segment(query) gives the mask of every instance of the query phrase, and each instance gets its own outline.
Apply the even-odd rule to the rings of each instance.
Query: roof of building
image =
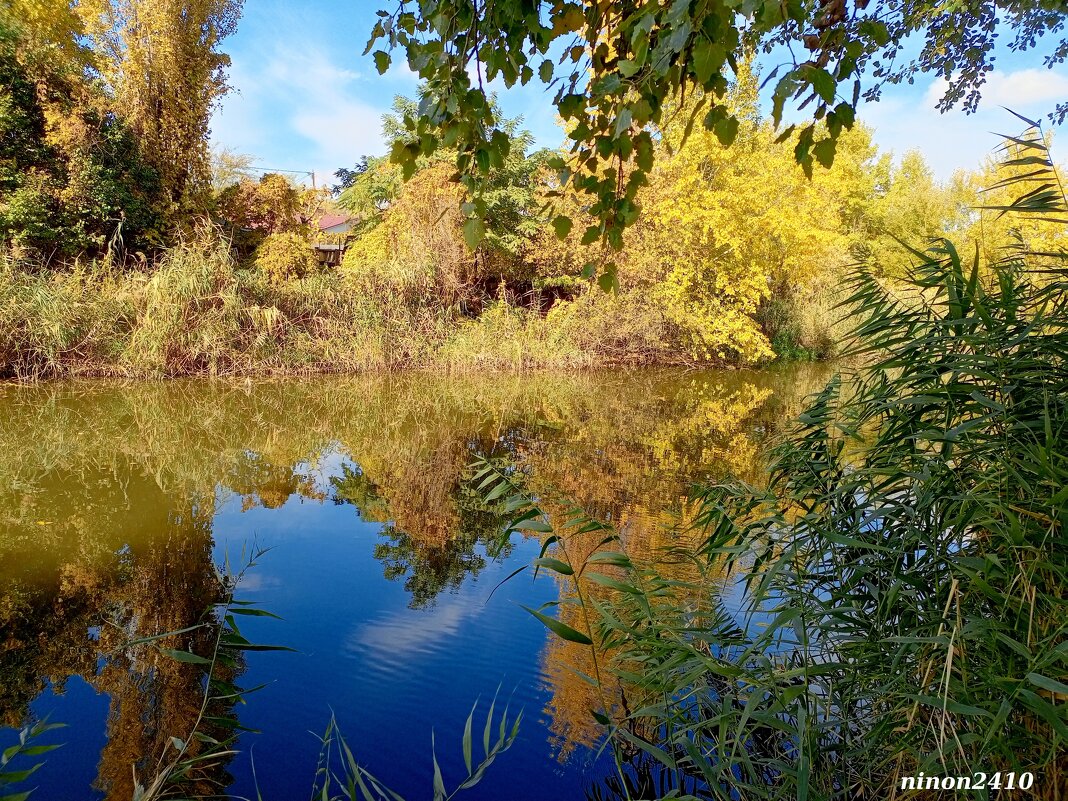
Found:
[[[347,215],[325,214],[318,220],[318,226],[320,230],[327,230],[331,228],[351,222],[352,218]]]

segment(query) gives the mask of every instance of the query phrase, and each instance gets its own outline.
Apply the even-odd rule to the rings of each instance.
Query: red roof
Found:
[[[322,231],[349,222],[352,218],[347,215],[324,214],[318,221],[318,226]]]

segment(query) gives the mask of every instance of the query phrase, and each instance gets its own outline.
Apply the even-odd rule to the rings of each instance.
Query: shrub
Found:
[[[276,283],[295,278],[301,278],[317,269],[317,261],[313,250],[300,234],[292,232],[270,234],[257,248],[254,254],[254,266],[269,280]]]

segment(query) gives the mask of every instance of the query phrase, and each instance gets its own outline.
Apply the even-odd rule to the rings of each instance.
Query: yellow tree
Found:
[[[135,133],[146,157],[159,175],[168,208],[162,211],[173,216],[199,210],[211,186],[211,166],[208,142],[210,115],[220,97],[228,91],[226,72],[230,58],[218,50],[220,42],[235,31],[243,0],[87,0],[79,5],[87,33],[100,60],[100,70],[112,94],[116,109]]]
[[[858,256],[875,265],[885,274],[892,277],[901,277],[914,260],[914,256],[902,243],[914,248],[923,248],[934,239],[949,237],[959,246],[964,242],[963,232],[972,218],[972,209],[979,201],[970,178],[964,172],[958,172],[948,181],[939,181],[918,150],[905,153],[898,165],[892,165],[890,155],[884,156],[878,165],[879,185],[870,209],[870,236],[857,245]]]
[[[17,31],[21,60],[32,65],[46,65],[53,71],[74,63],[84,66],[87,52],[79,45],[79,37],[83,32],[81,20],[77,13],[76,4],[70,0],[7,0],[0,4],[0,28]]]
[[[871,192],[870,167],[874,154],[869,133],[859,126],[842,134],[835,165],[808,178],[795,161],[793,141],[779,142],[773,125],[758,114],[756,78],[743,68],[729,101],[740,125],[730,138],[701,128],[686,137],[686,122],[700,107],[702,99],[696,96],[675,111],[661,133],[656,164],[638,198],[643,213],[628,236],[620,261],[620,285],[646,291],[680,332],[681,342],[696,359],[750,363],[771,357],[773,352],[762,314],[769,301],[798,298],[847,262],[855,229],[860,227]]]

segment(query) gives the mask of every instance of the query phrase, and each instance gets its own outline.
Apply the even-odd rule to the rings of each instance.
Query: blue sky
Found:
[[[273,0],[248,0],[237,33],[223,44],[232,59],[231,82],[235,91],[225,98],[213,120],[213,143],[254,156],[261,168],[315,171],[322,182],[339,167],[353,165],[362,155],[384,153],[379,120],[397,94],[413,95],[418,81],[404,64],[394,64],[384,77],[377,74],[370,56],[361,55],[379,3],[371,0],[303,0],[298,3]],[[938,81],[922,75],[915,84],[886,88],[881,102],[861,108],[860,118],[873,127],[878,145],[899,155],[910,149],[921,149],[939,176],[947,177],[957,168],[975,168],[998,142],[991,132],[1017,133],[1022,125],[1000,107],[1006,106],[1035,119],[1068,98],[1068,65],[1047,71],[1038,54],[1014,54],[998,53],[997,69],[990,78],[978,113],[969,116],[957,111],[940,115],[933,106],[940,95]],[[509,116],[521,115],[540,145],[556,146],[563,138],[544,87],[538,83],[501,93],[502,106]]]

